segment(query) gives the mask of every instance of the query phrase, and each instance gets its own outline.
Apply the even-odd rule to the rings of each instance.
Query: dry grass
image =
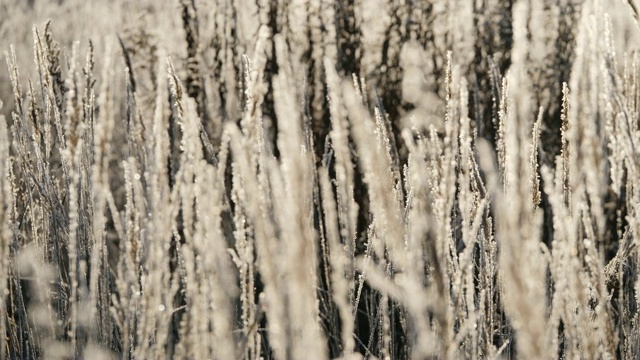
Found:
[[[638,239],[640,228],[640,80],[635,3],[590,0],[446,1],[340,1],[237,1],[110,2],[61,0],[57,2],[0,0],[0,30],[7,66],[0,74],[0,334],[0,358],[255,359],[637,358],[640,354],[640,289]],[[65,12],[78,17],[59,18]]]

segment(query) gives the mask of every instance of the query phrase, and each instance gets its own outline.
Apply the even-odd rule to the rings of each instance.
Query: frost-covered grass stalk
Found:
[[[0,40],[7,66],[0,77],[0,359],[159,359],[282,359],[637,358],[640,354],[640,290],[638,238],[640,231],[640,58],[634,50],[640,41],[637,8],[632,1],[578,0],[398,1],[320,0],[40,1],[0,0]]]

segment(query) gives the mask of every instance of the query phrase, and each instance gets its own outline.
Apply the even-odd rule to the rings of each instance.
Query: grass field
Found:
[[[637,359],[640,355],[640,216],[640,8],[634,0],[85,0],[0,0],[0,45],[7,65],[0,67],[0,332],[0,359],[553,359]]]

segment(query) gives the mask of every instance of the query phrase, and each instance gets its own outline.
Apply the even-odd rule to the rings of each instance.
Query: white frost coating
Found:
[[[362,2],[361,6],[355,7],[355,14],[358,21],[361,22],[361,28],[367,30],[362,32],[362,48],[364,49],[362,61],[362,69],[366,75],[374,73],[381,60],[382,48],[385,37],[385,33],[388,29],[391,23],[391,17],[389,16],[388,1],[382,0],[368,0]]]
[[[427,128],[431,125],[435,125],[436,129],[441,129],[443,123],[445,106],[443,100],[435,93],[433,85],[427,77],[424,70],[427,66],[426,61],[426,53],[424,49],[417,40],[413,39],[403,45],[400,56],[400,65],[403,70],[402,87],[402,97],[404,101],[415,106],[415,109],[409,112],[403,117],[402,122],[403,127],[408,128],[416,127],[421,128]]]
[[[240,2],[242,11],[237,11],[238,21],[238,28],[237,26],[238,37],[242,40],[240,43],[249,45],[243,51],[250,57],[254,56],[253,52],[255,48],[255,43],[258,38],[258,33],[260,22],[258,8],[254,0],[244,0]]]

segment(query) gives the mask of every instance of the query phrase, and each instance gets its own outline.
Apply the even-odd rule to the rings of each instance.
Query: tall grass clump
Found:
[[[7,67],[0,72],[0,335],[0,359],[280,359],[637,358],[640,354],[640,291],[638,239],[640,228],[640,74],[638,10],[633,1],[575,0],[398,1],[318,0],[203,0],[112,2],[62,0],[57,2],[0,0],[0,36]]]

